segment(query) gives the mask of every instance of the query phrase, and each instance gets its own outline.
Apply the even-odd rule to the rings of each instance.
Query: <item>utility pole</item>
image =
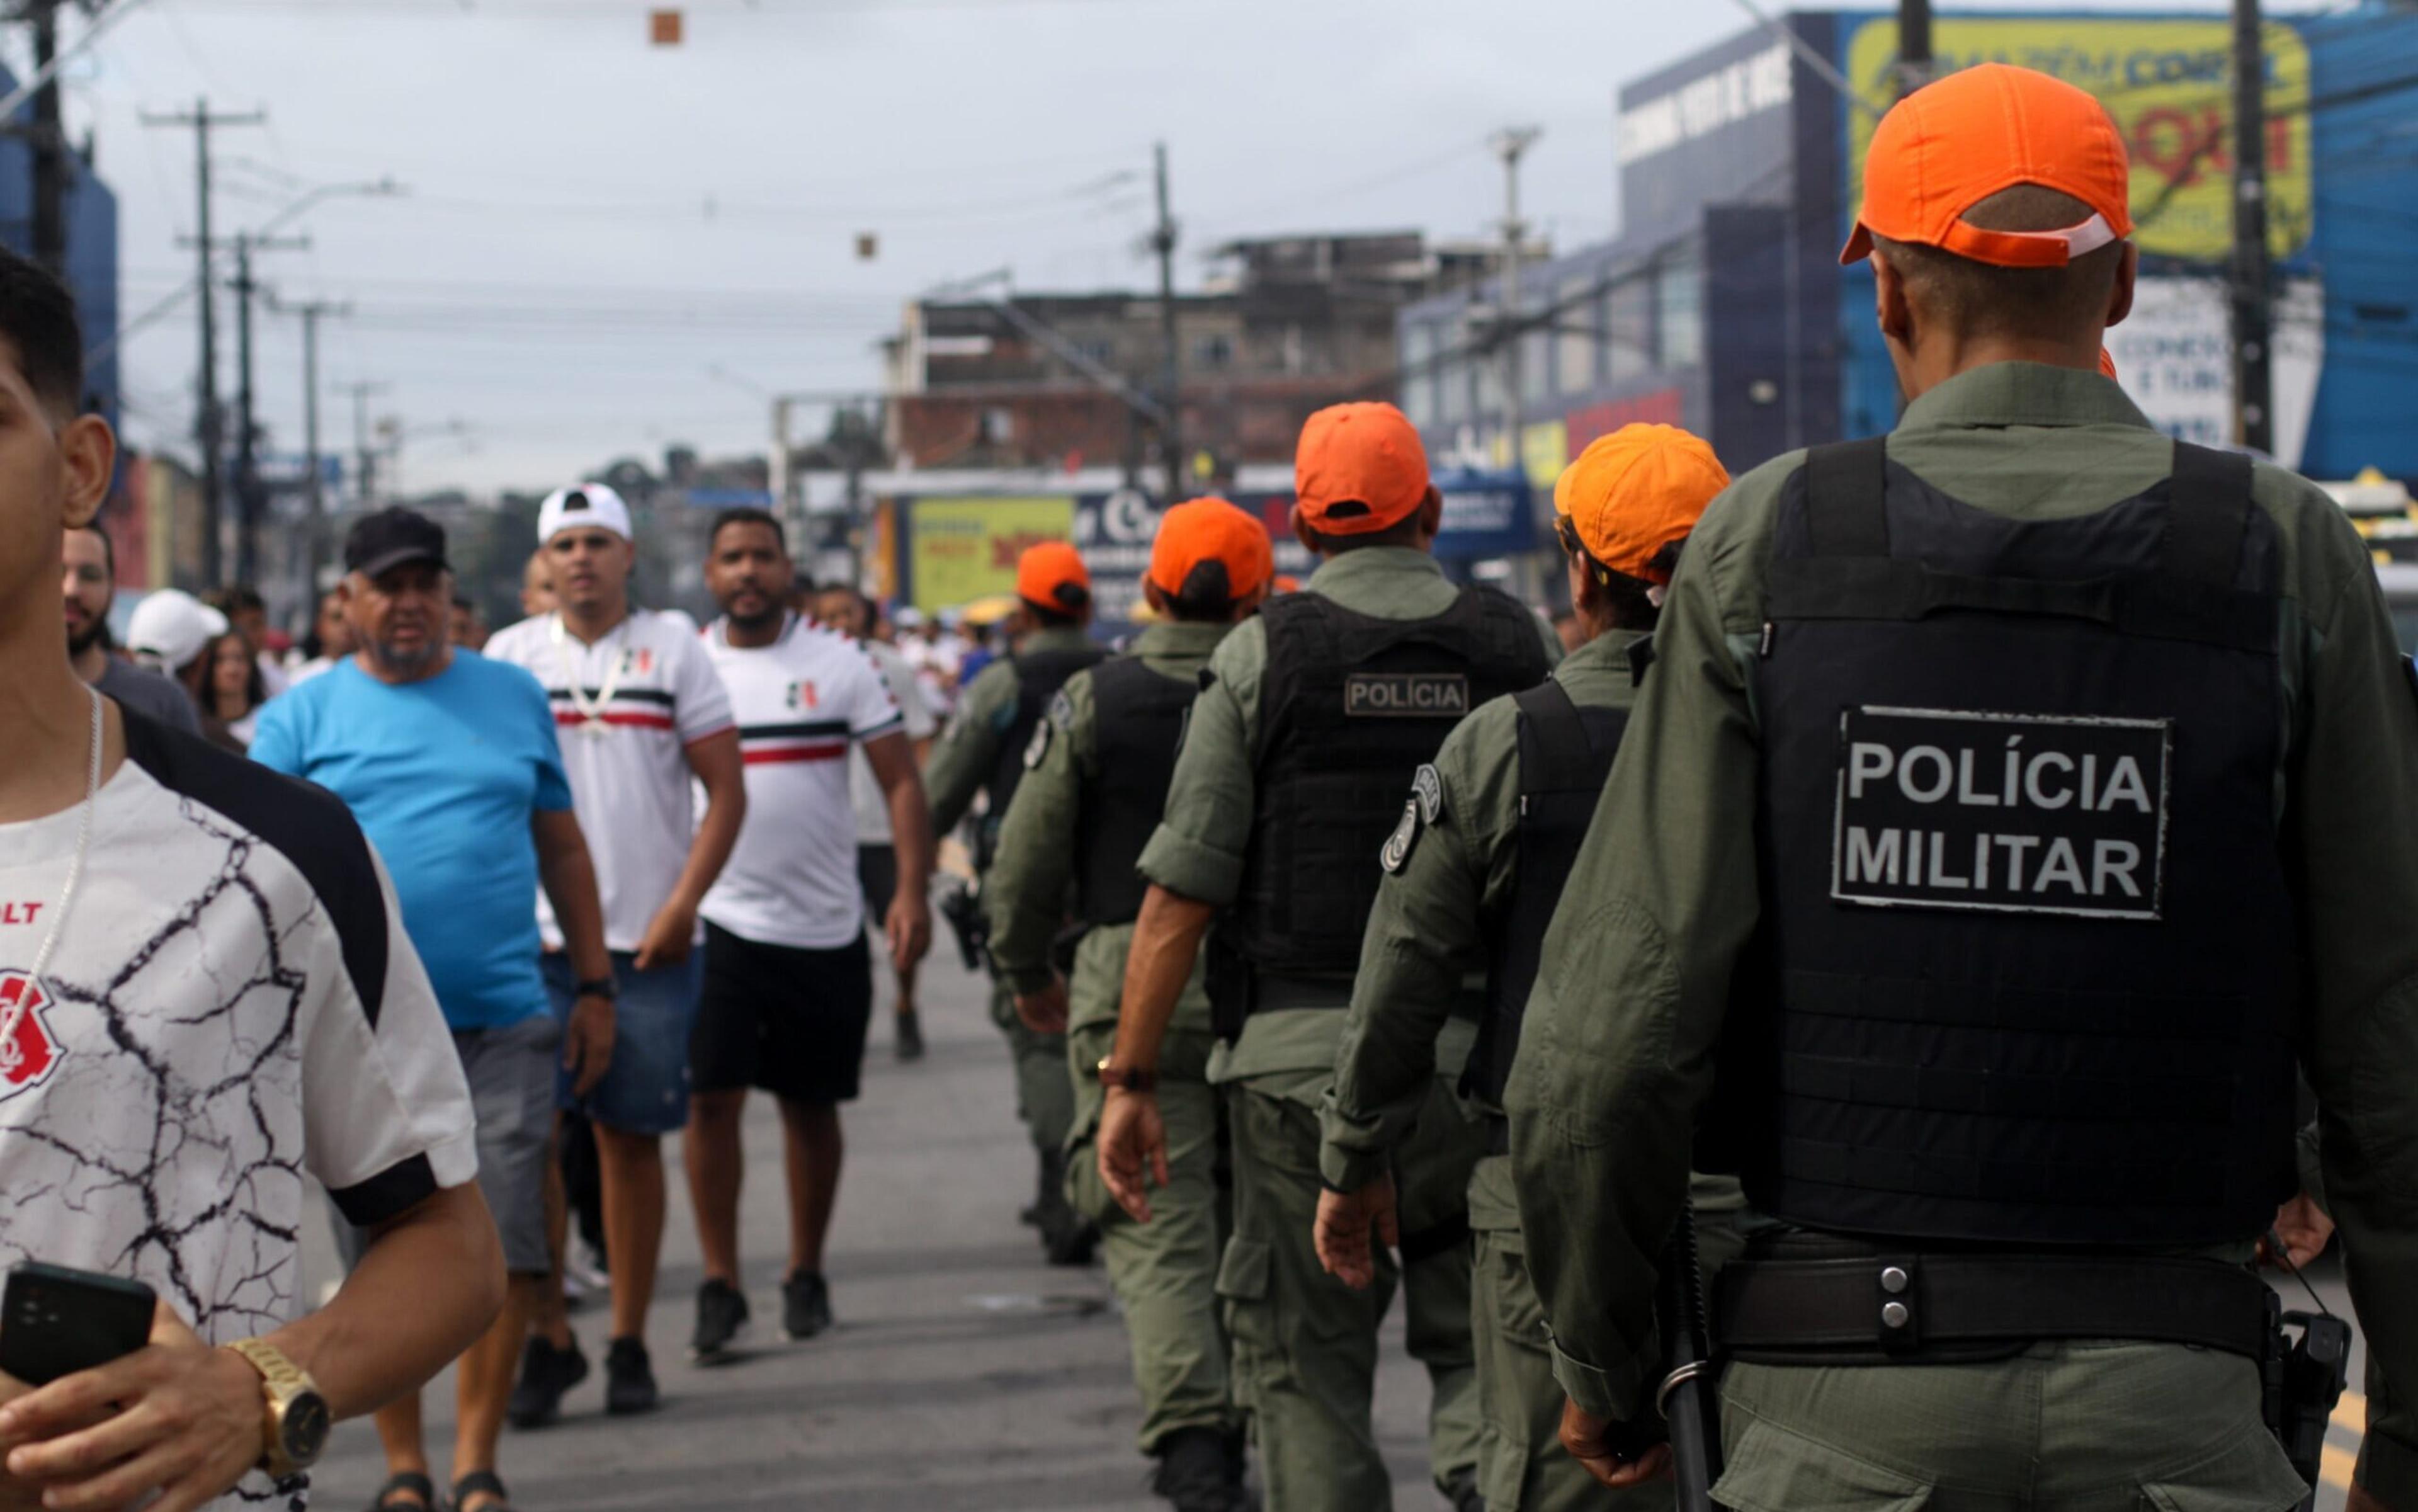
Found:
[[[200,261],[198,286],[200,346],[196,440],[201,455],[203,522],[203,575],[214,587],[222,575],[223,558],[221,460],[222,422],[218,403],[212,260],[210,132],[214,127],[260,125],[266,118],[262,112],[212,114],[206,99],[197,99],[192,111],[142,115],[145,125],[191,127],[196,135],[198,226],[191,244],[198,249]]]
[[[2272,287],[2267,234],[2265,70],[2259,0],[2234,0],[2232,44],[2234,137],[2234,203],[2231,305],[2235,355],[2236,437],[2239,444],[2270,455],[2273,454]]]
[[[30,140],[33,178],[32,238],[35,260],[60,278],[66,278],[68,241],[66,204],[69,175],[59,90],[54,76],[47,78],[35,95]],[[30,22],[33,32],[33,52],[38,76],[54,73],[57,44],[57,10],[60,0],[27,0],[22,17]]]
[[[375,498],[375,461],[367,405],[372,396],[386,391],[388,385],[377,382],[356,382],[345,387],[352,396],[354,414],[354,444],[357,460],[356,486],[360,504],[365,509],[371,507]]]
[[[1165,416],[1159,432],[1166,467],[1167,504],[1171,506],[1185,496],[1183,440],[1181,432],[1180,356],[1172,267],[1178,233],[1171,212],[1167,153],[1164,142],[1155,145],[1155,169],[1157,219],[1151,244],[1158,258],[1162,351],[1161,390]]]
[[[287,303],[268,296],[271,308],[298,316],[302,321],[304,414],[308,517],[305,557],[309,587],[314,603],[327,559],[327,513],[320,434],[318,359],[319,320],[327,316],[344,317],[351,313],[351,305],[319,300]]]
[[[1502,384],[1505,398],[1504,429],[1510,469],[1525,474],[1523,430],[1522,301],[1520,283],[1522,250],[1527,228],[1520,214],[1518,170],[1521,158],[1541,134],[1539,127],[1510,128],[1497,133],[1492,142],[1506,169],[1506,191],[1500,306],[1496,324],[1501,344]]]
[[[1931,80],[1934,61],[1931,0],[1899,0],[1898,92],[1901,98],[1921,88]]]
[[[237,447],[237,453],[234,493],[236,507],[236,581],[253,584],[258,572],[257,533],[264,502],[258,471],[253,328],[254,295],[262,291],[253,273],[252,254],[261,251],[299,250],[310,246],[307,237],[282,238],[252,233],[237,233],[228,243],[234,252],[236,272],[228,286],[237,295],[238,385]]]

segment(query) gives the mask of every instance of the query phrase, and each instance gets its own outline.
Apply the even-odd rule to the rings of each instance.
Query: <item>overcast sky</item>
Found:
[[[312,187],[395,177],[406,198],[327,200],[300,221],[313,248],[261,256],[260,273],[287,298],[350,300],[357,313],[324,328],[325,444],[350,445],[354,382],[382,383],[369,413],[405,422],[405,486],[549,487],[613,459],[687,441],[712,455],[766,449],[769,390],[878,389],[878,341],[907,299],[942,281],[1009,267],[1023,290],[1144,286],[1151,144],[1168,143],[1186,285],[1219,239],[1292,231],[1417,227],[1441,237],[1480,235],[1500,213],[1501,174],[1484,139],[1514,121],[1545,129],[1523,174],[1525,209],[1560,248],[1604,238],[1617,224],[1612,101],[1618,84],[1752,23],[1736,0],[691,0],[684,46],[649,46],[646,0],[148,0],[70,71],[69,128],[96,133],[100,171],[120,198],[123,310],[137,315],[190,281],[195,213],[191,131],[144,128],[141,115],[208,98],[216,110],[266,109],[268,124],[218,134],[220,231],[262,224]],[[197,337],[189,305],[126,344],[128,429],[138,443],[190,433]],[[280,451],[300,450],[301,377],[297,321],[268,314],[259,329],[260,408]],[[2058,9],[2170,9],[2153,0],[2065,0]],[[879,235],[878,258],[856,260],[857,233]]]

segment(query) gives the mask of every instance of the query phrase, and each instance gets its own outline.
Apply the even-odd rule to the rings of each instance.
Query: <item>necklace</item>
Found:
[[[564,651],[569,635],[562,615],[557,611],[549,632],[559,668],[562,672],[571,700],[581,718],[580,730],[590,739],[600,740],[611,733],[604,712],[612,700],[628,656],[626,645],[620,655],[609,657],[597,695],[592,701],[586,695],[579,668],[571,664]],[[616,641],[625,642],[630,620],[626,615],[612,634]]]
[[[103,744],[103,710],[101,695],[86,688],[91,705],[86,789],[81,807],[75,849],[53,918],[40,944],[27,982],[8,1007],[5,1022],[0,1022],[0,1058],[17,1055],[16,1040],[23,1020],[39,996],[48,995],[43,980],[77,889],[87,857],[100,782]]]

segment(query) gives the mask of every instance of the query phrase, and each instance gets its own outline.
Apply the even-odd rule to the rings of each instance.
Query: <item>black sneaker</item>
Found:
[[[745,1296],[730,1283],[711,1277],[700,1286],[696,1300],[696,1321],[689,1351],[692,1362],[712,1363],[722,1359],[734,1338],[745,1328],[751,1313]]]
[[[832,1326],[834,1321],[826,1280],[819,1274],[803,1271],[792,1274],[783,1284],[783,1336],[788,1341],[795,1342],[809,1339]]]
[[[898,1011],[895,1016],[895,1051],[897,1061],[911,1061],[922,1059],[926,1052],[926,1045],[921,1031],[919,1016],[916,1010],[911,1008]]]
[[[532,1428],[551,1423],[560,1416],[561,1398],[567,1391],[586,1379],[589,1370],[589,1361],[579,1350],[575,1335],[568,1348],[558,1349],[542,1336],[531,1336],[525,1347],[518,1377],[508,1401],[507,1416],[514,1428]]]
[[[659,1403],[659,1392],[644,1343],[635,1336],[611,1339],[605,1358],[606,1384],[605,1409],[609,1415],[626,1415],[652,1411]]]
[[[1247,1504],[1229,1450],[1228,1435],[1213,1428],[1180,1428],[1169,1434],[1157,1446],[1158,1466],[1150,1482],[1150,1491],[1171,1504],[1179,1512],[1238,1512]]]

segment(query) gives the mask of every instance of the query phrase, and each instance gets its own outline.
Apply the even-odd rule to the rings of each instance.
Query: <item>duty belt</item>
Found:
[[[1929,1347],[2017,1346],[2035,1339],[2097,1338],[2197,1345],[2262,1360],[2273,1338],[2274,1294],[2248,1269],[2214,1260],[2135,1256],[2016,1256],[1911,1253],[1839,1259],[1748,1260],[1731,1264],[1720,1274],[1715,1319],[1718,1343],[1729,1354],[1813,1354],[1838,1360],[1907,1358]]]

